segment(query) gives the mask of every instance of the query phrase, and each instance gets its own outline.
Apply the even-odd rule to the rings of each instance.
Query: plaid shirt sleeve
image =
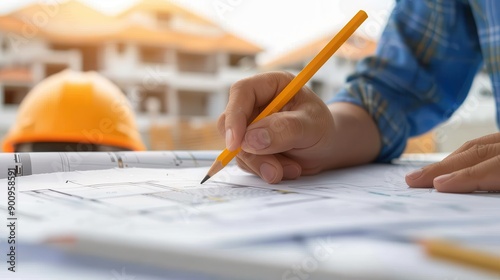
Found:
[[[365,108],[377,124],[381,137],[382,147],[377,162],[388,162],[402,153],[409,137],[424,133],[448,118],[464,100],[470,88],[473,78],[481,65],[482,57],[476,28],[471,10],[463,1],[429,0],[422,1],[402,0],[397,2],[381,38],[375,55],[362,60],[357,66],[355,73],[348,78],[346,86],[333,98],[332,102],[349,102]]]

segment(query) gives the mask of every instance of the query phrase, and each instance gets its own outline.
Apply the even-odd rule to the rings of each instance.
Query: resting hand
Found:
[[[442,192],[467,193],[477,191],[500,191],[500,133],[495,133],[468,142],[440,162],[429,165],[406,175],[406,182],[411,187],[433,187]]]

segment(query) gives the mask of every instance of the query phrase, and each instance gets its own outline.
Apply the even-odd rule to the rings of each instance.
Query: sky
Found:
[[[360,9],[365,10],[369,16],[368,20],[359,28],[358,33],[375,39],[379,37],[394,4],[394,0],[357,0],[353,1],[343,0],[165,0],[188,8],[216,22],[226,30],[256,44],[266,50],[259,59],[263,62],[305,44],[310,41],[333,33],[340,28]],[[107,13],[116,13],[133,4],[137,0],[79,0],[93,7]],[[20,6],[38,1],[51,3],[65,1],[63,0],[17,0],[0,3],[0,13],[6,13]]]

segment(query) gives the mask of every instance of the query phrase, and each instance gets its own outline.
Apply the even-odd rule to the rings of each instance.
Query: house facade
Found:
[[[255,57],[262,50],[257,46],[227,32],[209,20],[169,1],[159,0],[143,0],[118,14],[113,15],[105,14],[75,0],[54,0],[27,6],[0,17],[0,135],[4,135],[14,119],[17,107],[29,90],[41,80],[64,69],[83,71],[97,71],[108,78],[121,88],[133,105],[142,134],[148,144],[151,126],[172,126],[180,121],[195,122],[214,121],[225,108],[229,86],[236,81],[256,73]]]

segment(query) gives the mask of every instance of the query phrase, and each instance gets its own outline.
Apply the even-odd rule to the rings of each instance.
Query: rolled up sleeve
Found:
[[[380,133],[382,145],[377,162],[387,162],[403,153],[408,138],[427,132],[438,124],[448,119],[464,100],[470,88],[472,81],[480,66],[482,59],[473,18],[468,6],[458,1],[407,1],[398,1],[379,42],[376,54],[359,62],[355,73],[348,77],[347,84],[330,102],[349,102],[362,107],[370,114],[377,125]]]

